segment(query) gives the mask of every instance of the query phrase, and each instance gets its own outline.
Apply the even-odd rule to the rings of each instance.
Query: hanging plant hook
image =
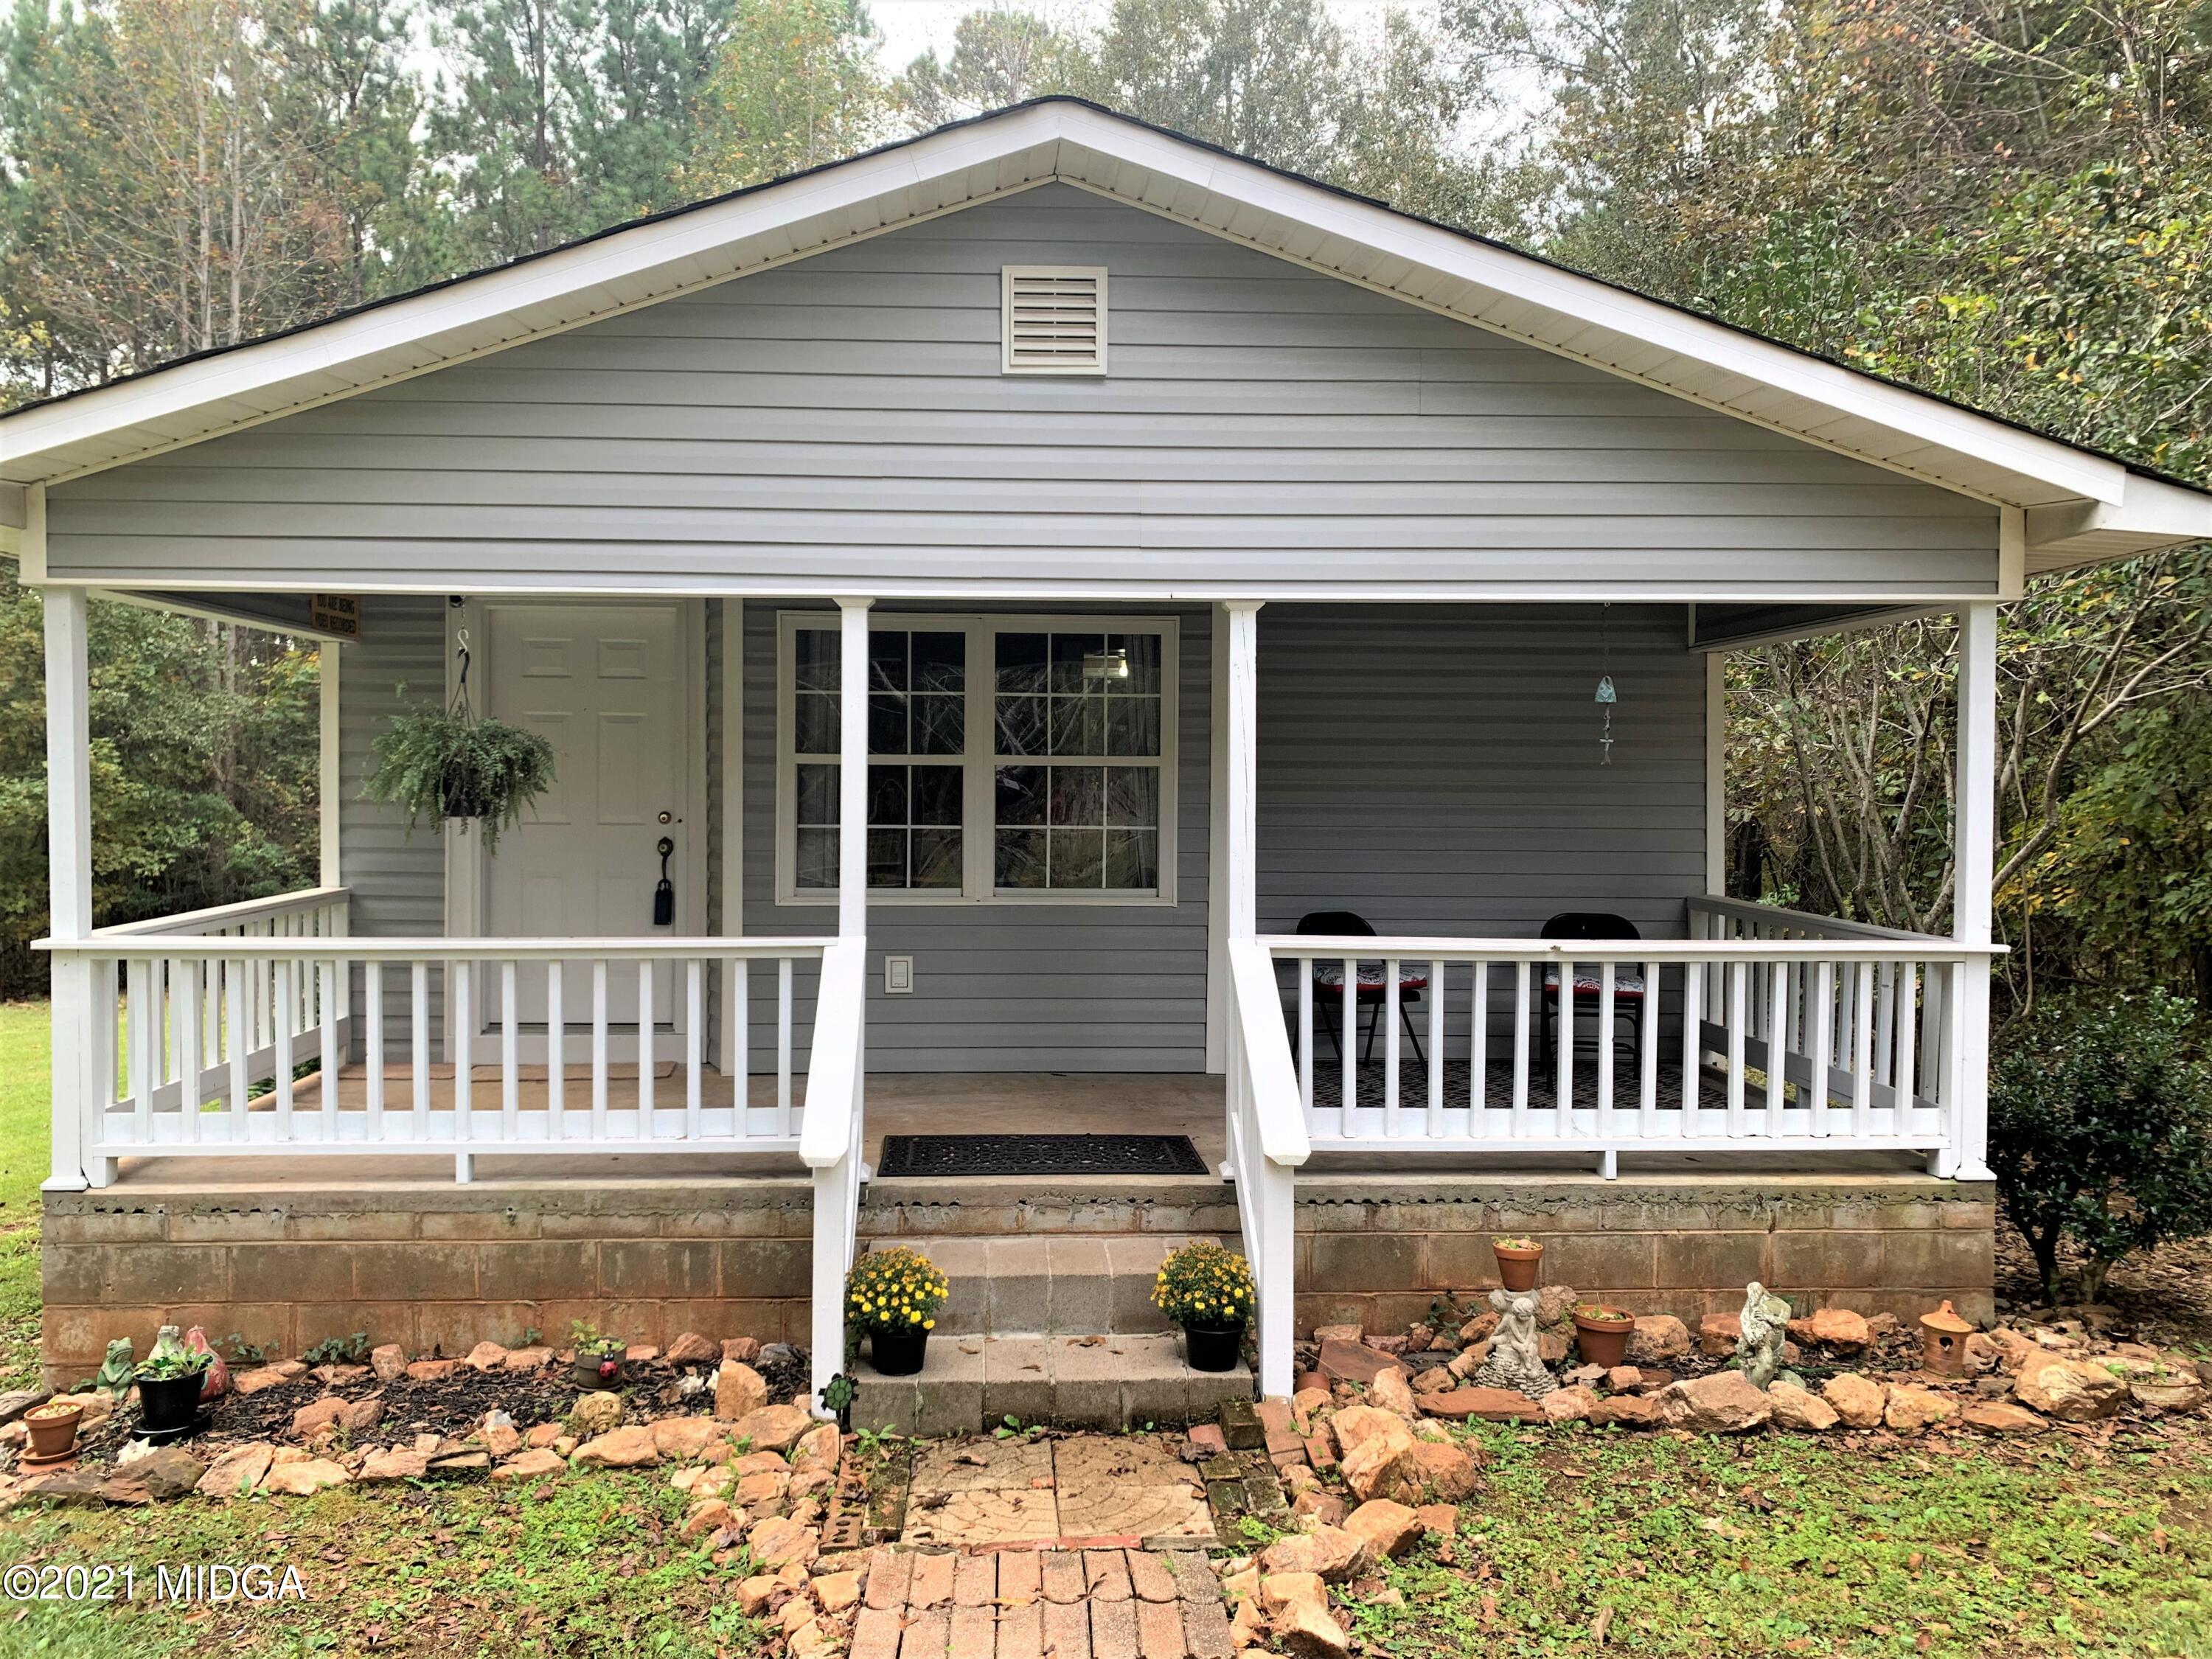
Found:
[[[468,690],[468,676],[471,658],[469,629],[465,625],[456,631],[457,646],[456,653],[459,659],[459,667],[454,695],[449,705],[449,712],[465,720],[471,714]]]

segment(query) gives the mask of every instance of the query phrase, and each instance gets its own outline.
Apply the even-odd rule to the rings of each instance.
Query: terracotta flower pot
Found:
[[[40,1462],[55,1462],[69,1456],[73,1450],[82,1415],[82,1407],[72,1406],[59,1411],[47,1412],[44,1407],[26,1415],[30,1455]]]
[[[1582,1362],[1610,1369],[1625,1364],[1627,1344],[1635,1329],[1633,1319],[1625,1315],[1614,1319],[1592,1318],[1578,1309],[1574,1317]]]
[[[1504,1288],[1509,1291],[1520,1292],[1534,1290],[1536,1286],[1543,1247],[1540,1244],[1524,1248],[1493,1243],[1493,1250]]]

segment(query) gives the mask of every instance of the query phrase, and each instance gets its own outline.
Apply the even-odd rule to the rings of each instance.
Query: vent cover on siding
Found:
[[[1004,371],[1009,374],[1103,374],[1107,366],[1107,270],[1102,267],[1011,266],[1003,270],[1004,319]]]

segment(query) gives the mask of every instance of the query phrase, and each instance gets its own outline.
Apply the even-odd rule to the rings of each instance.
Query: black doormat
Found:
[[[886,1135],[878,1177],[929,1176],[1003,1176],[1205,1175],[1209,1173],[1188,1136],[1132,1134],[1047,1134],[1040,1135]]]

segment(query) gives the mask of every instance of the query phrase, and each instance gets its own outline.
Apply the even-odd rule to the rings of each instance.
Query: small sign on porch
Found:
[[[319,631],[348,638],[359,638],[361,623],[361,599],[356,594],[318,594],[310,596],[310,626]]]

